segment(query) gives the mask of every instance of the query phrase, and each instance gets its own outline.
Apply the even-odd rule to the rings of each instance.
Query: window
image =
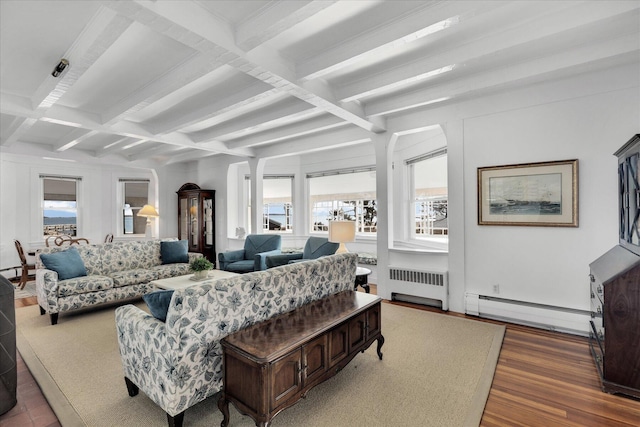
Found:
[[[334,219],[341,219],[354,220],[356,224],[356,232],[360,234],[375,234],[377,230],[376,181],[375,167],[369,167],[356,170],[333,171],[315,174],[308,174],[311,211],[310,217],[311,221],[310,232],[328,231],[328,221]]]
[[[121,210],[122,214],[122,235],[144,235],[146,230],[146,217],[137,217],[137,212],[148,203],[149,180],[133,179],[119,179],[122,186],[123,202]]]
[[[448,236],[448,197],[447,174],[447,151],[445,147],[429,153],[406,161],[409,168],[413,197],[409,211],[411,216],[409,223],[411,227],[411,235],[415,238],[430,238],[436,236],[444,237]]]
[[[293,229],[293,217],[292,194],[293,176],[264,176],[263,181],[263,232],[276,232],[280,233],[285,232],[291,233]]]
[[[288,175],[284,176],[277,175],[263,175],[263,216],[262,231],[265,233],[271,232],[280,233],[291,233],[293,229],[293,202],[292,198],[293,176]],[[244,189],[245,197],[245,204],[247,207],[247,222],[246,227],[249,233],[251,233],[251,182],[250,175],[245,176],[245,185]]]
[[[43,233],[44,237],[64,234],[72,236],[77,236],[78,211],[78,202],[77,197],[78,191],[77,186],[82,178],[48,176],[40,175],[43,187]]]

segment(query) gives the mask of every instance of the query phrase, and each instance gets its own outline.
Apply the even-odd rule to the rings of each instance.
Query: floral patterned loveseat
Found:
[[[157,289],[149,282],[153,280],[188,274],[190,261],[203,255],[198,253],[188,253],[189,262],[163,264],[161,257],[161,241],[178,241],[176,239],[120,242],[59,247],[49,247],[38,250],[36,254],[36,292],[41,314],[50,313],[52,326],[57,323],[59,313],[116,301],[139,297]],[[58,273],[46,268],[40,257],[44,254],[50,254],[67,250],[73,248],[78,251],[88,275],[59,281]]]
[[[222,279],[205,281],[173,293],[164,323],[132,304],[116,308],[116,322],[119,346],[127,388],[130,396],[135,396],[141,390],[167,413],[170,427],[182,425],[185,410],[221,390],[223,380],[221,339],[241,329],[335,293],[354,288],[357,254],[345,253]]]

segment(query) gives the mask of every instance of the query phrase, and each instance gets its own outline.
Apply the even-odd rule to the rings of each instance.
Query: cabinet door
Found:
[[[302,389],[302,382],[301,349],[299,348],[274,362],[271,367],[271,379],[270,404],[271,412],[288,400],[296,395]]]
[[[349,353],[356,351],[359,347],[363,346],[366,340],[366,331],[365,329],[367,312],[364,312],[357,316],[353,318],[349,323]]]
[[[371,337],[376,335],[381,332],[381,304],[376,305],[367,311],[366,328],[366,340],[368,341]]]
[[[196,195],[195,197],[189,197],[189,211],[190,221],[189,228],[190,226],[189,241],[189,250],[193,252],[200,252],[200,218],[199,199]]]
[[[189,240],[189,224],[190,220],[189,216],[188,197],[179,197],[179,240]]]
[[[330,366],[333,366],[349,354],[349,323],[345,323],[331,330],[329,337],[329,354]]]
[[[328,336],[325,334],[302,347],[303,374],[303,386],[306,387],[321,379],[322,376],[328,368]]]

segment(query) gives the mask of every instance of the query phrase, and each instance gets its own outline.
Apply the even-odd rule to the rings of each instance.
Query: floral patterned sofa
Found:
[[[156,289],[150,281],[189,273],[189,264],[193,259],[203,256],[198,253],[188,253],[188,262],[163,264],[161,256],[161,242],[177,242],[177,238],[161,240],[136,241],[43,248],[36,252],[36,292],[41,314],[50,313],[52,326],[57,323],[59,313],[116,301],[139,297]],[[51,254],[67,250],[77,250],[86,270],[86,275],[60,280],[57,272],[46,268],[41,258],[42,254]]]
[[[205,281],[173,293],[168,309],[165,323],[131,304],[116,308],[116,322],[119,345],[127,388],[130,396],[135,396],[141,390],[166,412],[170,426],[182,425],[185,410],[221,390],[223,380],[221,339],[234,332],[331,294],[354,288],[357,254],[346,253],[245,274],[229,278]]]

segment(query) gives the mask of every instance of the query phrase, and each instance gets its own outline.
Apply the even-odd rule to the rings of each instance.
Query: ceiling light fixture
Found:
[[[61,59],[59,63],[56,66],[51,74],[54,77],[58,77],[66,68],[69,64],[69,61],[65,59]]]

